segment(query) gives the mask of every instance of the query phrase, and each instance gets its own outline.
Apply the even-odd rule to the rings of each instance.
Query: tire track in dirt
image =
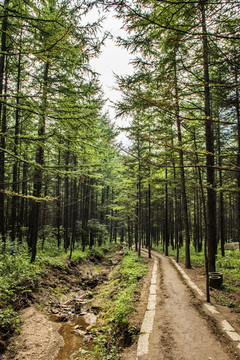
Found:
[[[166,257],[157,254],[159,261],[159,268],[157,284],[157,302],[155,318],[152,332],[149,339],[149,354],[138,357],[138,360],[228,360],[237,359],[227,353],[220,341],[211,330],[206,320],[201,316],[196,308],[195,299],[181,279],[177,271]]]

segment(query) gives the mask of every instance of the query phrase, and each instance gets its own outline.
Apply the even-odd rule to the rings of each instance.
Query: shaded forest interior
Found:
[[[197,252],[202,250],[205,242],[207,248],[209,271],[216,271],[215,259],[219,249],[224,256],[224,244],[240,240],[240,111],[239,89],[240,61],[239,3],[235,1],[139,1],[103,2],[42,0],[29,2],[18,0],[5,0],[0,6],[1,25],[0,80],[0,222],[1,250],[4,254],[10,246],[27,246],[31,262],[35,261],[38,249],[50,245],[70,251],[70,257],[74,249],[99,246],[106,242],[125,241],[137,250],[143,245],[149,248],[161,244],[167,255],[169,246],[177,250],[184,245],[186,267],[191,267],[190,248],[192,244]],[[105,34],[99,32],[101,20],[82,25],[81,20],[95,6],[102,6],[102,11],[112,6],[123,21],[129,37],[117,41],[135,54],[135,71],[132,75],[116,78],[123,97],[116,105],[118,116],[130,116],[132,121],[126,131],[132,143],[123,153],[116,141],[117,132],[107,115],[103,114],[103,96],[97,75],[90,69],[89,61],[98,55],[104,42]]]

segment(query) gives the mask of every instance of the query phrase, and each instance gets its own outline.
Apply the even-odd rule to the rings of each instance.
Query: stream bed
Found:
[[[91,350],[93,346],[93,342],[91,337],[86,330],[91,323],[86,320],[85,316],[78,316],[70,321],[63,322],[61,327],[59,331],[60,335],[64,338],[64,345],[59,351],[57,355],[54,360],[74,360],[81,352],[84,353]],[[95,315],[88,313],[86,318],[90,318],[94,319]],[[55,321],[53,316],[50,317],[51,321]]]
[[[81,297],[81,299],[73,300],[67,304],[60,305],[57,311],[57,313],[50,316],[49,320],[57,323],[61,322],[61,326],[59,330],[59,333],[62,337],[64,341],[64,345],[59,351],[57,355],[53,360],[72,360],[79,359],[80,353],[85,353],[93,349],[93,338],[90,331],[91,326],[96,323],[97,317],[94,313],[84,310],[84,301]]]

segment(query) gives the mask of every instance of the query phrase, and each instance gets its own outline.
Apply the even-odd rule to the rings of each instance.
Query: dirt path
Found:
[[[177,271],[166,257],[158,255],[158,266],[156,286],[156,296],[157,300],[155,309],[155,313],[152,330],[149,339],[148,354],[143,355],[138,351],[137,360],[224,360],[237,359],[237,357],[232,357],[226,350],[225,346],[220,340],[210,327],[208,322],[201,316],[196,308],[198,306],[197,301],[191,294],[189,290],[180,277]],[[154,288],[151,292],[154,293]]]

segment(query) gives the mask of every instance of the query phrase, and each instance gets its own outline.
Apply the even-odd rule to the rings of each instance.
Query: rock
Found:
[[[226,243],[224,246],[225,249],[228,250],[238,250],[239,248],[239,242],[233,242],[229,243]]]
[[[91,341],[92,341],[93,337],[90,335],[84,337],[84,342],[87,343]]]
[[[80,313],[81,311],[81,305],[83,304],[79,303],[75,303],[75,307],[74,305],[75,311],[76,313]]]
[[[59,310],[53,308],[52,310],[51,308],[51,313],[54,314],[58,314],[59,312]]]
[[[59,315],[58,317],[57,315],[55,321],[58,322],[67,322],[68,320],[67,316],[63,315]]]
[[[88,332],[92,332],[90,331],[95,327],[94,324],[90,324],[92,325],[88,325],[86,328],[86,331]]]
[[[78,329],[74,330],[74,333],[78,334],[80,336],[84,337],[86,334],[86,332],[82,330]]]

